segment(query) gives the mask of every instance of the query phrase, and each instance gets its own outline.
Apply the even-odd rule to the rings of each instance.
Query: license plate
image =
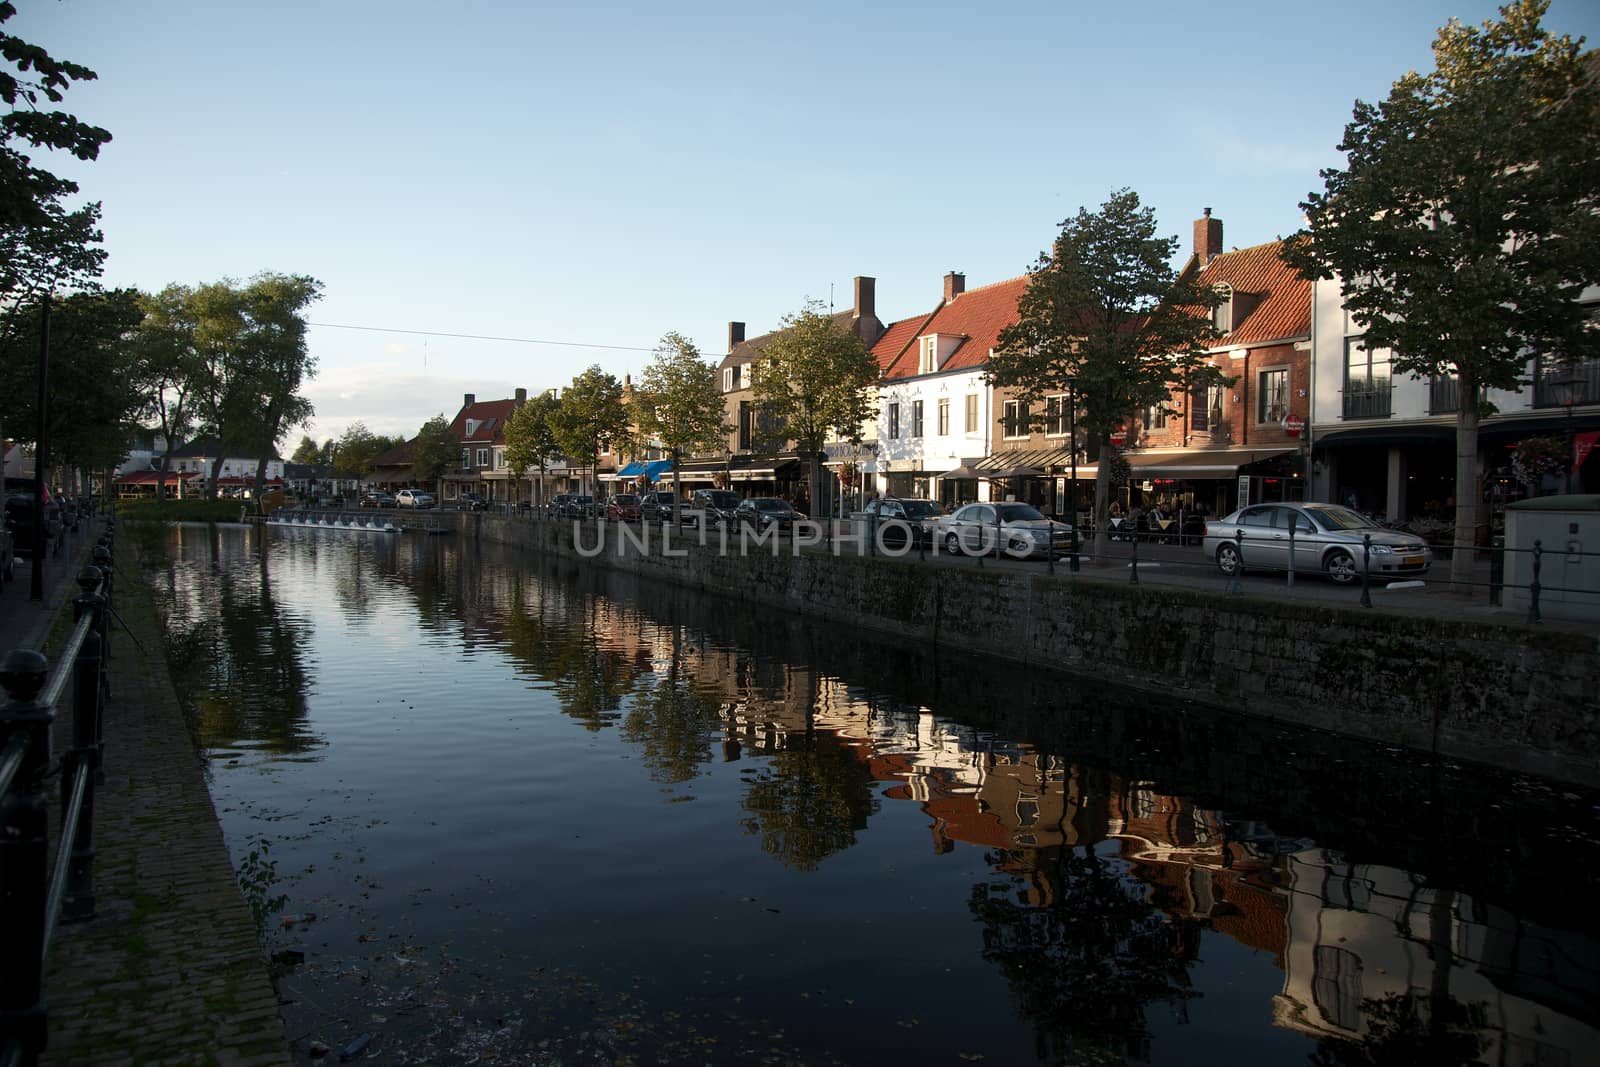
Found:
[[[1405,565],[1420,565],[1424,563],[1424,557],[1419,555],[1404,557],[1403,561]]]

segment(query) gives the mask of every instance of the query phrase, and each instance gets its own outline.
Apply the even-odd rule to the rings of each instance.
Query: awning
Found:
[[[1192,479],[1218,479],[1235,477],[1241,467],[1298,451],[1295,447],[1253,449],[1208,449],[1162,452],[1132,452],[1125,454],[1133,476],[1151,478]]]
[[[663,471],[670,471],[672,460],[659,460],[655,461],[634,461],[615,472],[601,473],[598,480],[611,482],[635,479],[642,475],[653,481],[657,480]]]
[[[1072,459],[1070,450],[1064,448],[1048,450],[1009,450],[992,454],[984,458],[972,466],[978,471],[983,472],[1022,467],[1030,467],[1042,469],[1052,466],[1070,467]]]

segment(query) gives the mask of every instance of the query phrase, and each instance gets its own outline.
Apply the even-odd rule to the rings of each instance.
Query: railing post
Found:
[[[1539,604],[1540,590],[1541,592],[1540,578],[1542,555],[1542,540],[1536,539],[1533,544],[1532,553],[1532,578],[1529,586],[1530,600],[1528,618],[1528,623],[1541,623],[1541,618]]]
[[[1361,578],[1361,595],[1360,602],[1361,606],[1370,608],[1372,605],[1369,580],[1370,572],[1370,559],[1372,538],[1370,534],[1364,534],[1363,539],[1363,562]]]
[[[43,781],[49,764],[52,711],[35,700],[47,681],[46,657],[32,650],[16,649],[0,660],[0,682],[10,699],[0,710],[0,737],[8,739],[19,732],[28,739],[15,785],[0,807],[0,916],[0,1018],[0,1041],[16,1041],[23,1050],[23,1063],[35,1062],[46,1042],[46,1016],[41,994],[48,870],[47,845],[48,816]]]
[[[88,775],[73,850],[68,863],[68,876],[62,910],[62,921],[79,921],[94,917],[96,904],[93,888],[95,785],[101,778],[103,703],[102,677],[104,665],[101,643],[106,600],[96,591],[102,580],[99,569],[86,566],[76,579],[83,592],[74,599],[74,619],[81,620],[85,614],[94,616],[87,636],[74,663],[73,746],[62,763],[61,788],[64,838],[67,831],[65,819],[70,806],[74,780],[80,771]]]
[[[1130,572],[1130,584],[1139,584],[1138,569],[1138,540],[1132,541]]]
[[[1492,538],[1489,565],[1489,595],[1490,603],[1497,606],[1502,605],[1504,578],[1504,557],[1505,553],[1504,536]]]

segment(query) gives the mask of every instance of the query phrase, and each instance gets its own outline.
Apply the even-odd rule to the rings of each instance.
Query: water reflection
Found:
[[[587,744],[539,734],[578,764],[551,790],[593,789],[624,749],[671,803],[697,800],[695,822],[665,816],[618,783],[599,792],[621,852],[672,833],[695,866],[817,901],[816,936],[781,941],[802,968],[857,987],[847,1007],[806,1003],[807,1034],[786,1055],[869,1062],[886,1018],[902,1020],[893,1047],[915,1060],[967,1049],[994,1062],[1197,1062],[1290,1056],[1325,1064],[1399,1061],[1568,1064],[1600,1037],[1585,1008],[1600,1000],[1600,949],[1593,915],[1568,903],[1600,888],[1596,797],[1538,783],[1122,691],[910,647],[613,573],[508,556],[491,547],[421,538],[347,543],[309,532],[233,546],[184,538],[167,576],[168,596],[204,645],[206,745],[254,744],[278,753],[316,743],[331,710],[313,697],[319,676],[358,671],[383,652],[344,645],[365,634],[391,642],[393,666],[435,651],[459,714],[499,699],[510,714],[473,743],[515,749],[508,727],[549,700]],[[802,1029],[789,968],[760,963],[766,930],[741,912],[680,943],[663,933],[663,913],[691,928],[706,883],[649,882],[625,865],[612,878],[574,880],[618,929],[620,967],[678,973],[687,958],[769,1013],[763,1026]],[[723,992],[694,1010],[692,992],[678,984],[655,1008],[728,1033],[751,1026]],[[889,933],[906,919],[909,892],[943,917],[863,957],[843,924]],[[502,929],[492,953],[555,951],[560,932],[528,914]],[[564,848],[542,819],[514,827],[529,856]],[[487,774],[433,762],[455,803]],[[416,828],[399,843],[418,851],[471,847]],[[905,984],[906,954],[959,981]],[[732,828],[742,828],[770,870],[750,869]],[[997,1023],[996,996],[1025,1021],[1021,1031]],[[500,825],[508,813],[487,799],[477,819]],[[1245,976],[1218,973],[1234,945]],[[541,811],[562,796],[553,790],[522,802]],[[607,957],[588,939],[585,958],[602,971]],[[1227,1034],[1226,1044],[1196,1046],[1193,1034]],[[312,604],[325,595],[337,603],[322,622]],[[537,910],[580,908],[568,897]],[[338,648],[316,632],[339,627]],[[1262,990],[1240,1003],[1236,985]]]

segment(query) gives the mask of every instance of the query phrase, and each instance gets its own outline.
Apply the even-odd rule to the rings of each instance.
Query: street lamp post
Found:
[[[1565,493],[1569,494],[1573,491],[1572,480],[1575,456],[1574,449],[1573,408],[1584,396],[1586,384],[1584,377],[1574,368],[1568,367],[1560,376],[1546,381],[1556,402],[1565,408],[1566,443],[1563,484]]]
[[[1077,461],[1075,378],[1068,376],[1067,381],[1069,408],[1069,431],[1070,473],[1068,492],[1069,498],[1069,519],[1071,531],[1070,546],[1070,571],[1077,573],[1080,569],[1077,494]]]

